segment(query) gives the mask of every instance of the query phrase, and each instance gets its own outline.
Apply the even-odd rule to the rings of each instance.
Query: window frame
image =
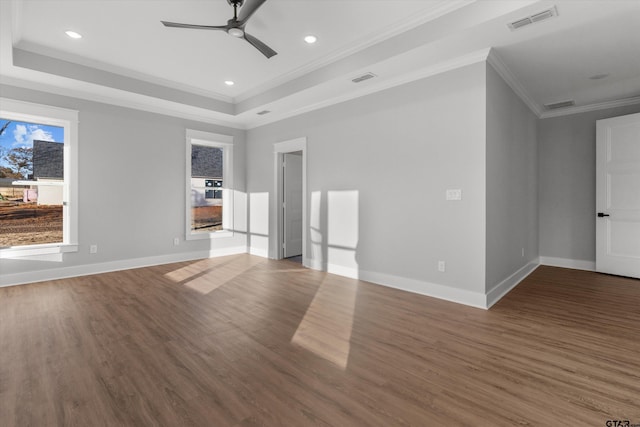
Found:
[[[0,118],[30,123],[56,126],[64,128],[64,140],[63,157],[64,161],[63,210],[63,241],[59,243],[48,243],[8,247],[0,249],[0,259],[58,254],[78,251],[78,152],[77,148],[78,136],[78,111],[74,110],[0,97]]]
[[[232,136],[188,129],[186,131],[186,151],[185,162],[186,166],[185,181],[186,186],[185,197],[185,240],[193,240],[227,238],[233,236],[233,220],[234,216],[233,211],[233,138]],[[222,203],[223,229],[209,232],[194,232],[191,228],[191,219],[192,209],[191,192],[192,188],[191,179],[191,158],[193,145],[198,145],[219,148],[223,150],[223,172]]]

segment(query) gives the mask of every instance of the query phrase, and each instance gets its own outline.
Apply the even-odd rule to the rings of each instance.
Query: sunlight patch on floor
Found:
[[[323,282],[318,289],[314,298],[307,310],[294,335],[291,342],[306,349],[343,369],[347,367],[350,349],[350,344],[356,300],[357,288],[357,282],[344,280],[337,283],[329,283]]]
[[[201,275],[196,277],[196,278],[189,280],[184,283],[185,286],[202,294],[205,295],[209,293],[223,285],[230,279],[236,276],[236,274],[229,278],[221,277],[217,270],[211,270]]]
[[[251,257],[239,258],[223,263],[217,263],[213,260],[209,259],[202,260],[165,274],[166,277],[172,280],[198,292],[205,295],[225,284],[257,265],[265,261],[259,258]]]
[[[165,278],[166,277],[176,282],[181,282],[186,280],[198,274],[200,274],[212,268],[211,263],[206,259],[199,261],[178,269],[165,274]]]

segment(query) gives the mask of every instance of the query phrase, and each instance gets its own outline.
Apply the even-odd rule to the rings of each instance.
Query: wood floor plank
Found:
[[[290,261],[274,261],[248,255],[237,255],[19,286],[0,288],[0,426],[142,426],[291,426],[558,425],[605,425],[607,420],[618,419],[640,424],[640,280],[541,266],[489,311],[472,308],[304,268]]]

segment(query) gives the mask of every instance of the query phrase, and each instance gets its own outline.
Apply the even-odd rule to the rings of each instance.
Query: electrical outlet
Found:
[[[176,246],[178,246],[180,243],[180,241],[178,237],[175,237],[173,240],[173,244]]]
[[[462,190],[460,189],[447,189],[446,192],[446,200],[449,201],[457,201],[462,200]]]
[[[445,272],[446,268],[446,264],[445,261],[438,261],[438,271],[441,272]]]
[[[98,250],[98,246],[95,244],[91,245],[90,244],[89,253],[92,254],[96,254]]]

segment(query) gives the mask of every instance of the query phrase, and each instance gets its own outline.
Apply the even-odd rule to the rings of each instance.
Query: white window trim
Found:
[[[0,259],[33,256],[71,252],[77,252],[78,248],[78,154],[77,146],[78,136],[78,111],[45,105],[26,102],[0,97],[0,116],[5,119],[56,126],[64,128],[64,180],[65,184],[63,190],[63,243],[57,243],[17,246],[0,249]]]
[[[232,136],[187,129],[186,134],[186,168],[185,181],[186,185],[185,198],[185,240],[215,239],[229,237],[233,237],[233,138]],[[192,145],[201,145],[213,147],[218,147],[223,149],[223,212],[223,227],[226,229],[207,233],[194,233],[191,229],[191,159]]]

